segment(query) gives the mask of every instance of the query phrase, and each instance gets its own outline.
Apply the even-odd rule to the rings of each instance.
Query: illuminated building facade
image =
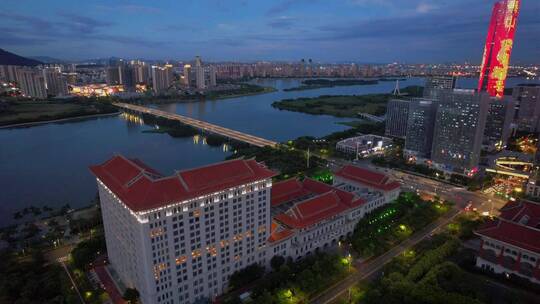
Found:
[[[490,96],[495,97],[503,97],[505,85],[514,39],[515,31],[521,0],[501,0],[494,5],[493,11],[488,31],[482,62],[478,87],[478,91],[487,91]]]

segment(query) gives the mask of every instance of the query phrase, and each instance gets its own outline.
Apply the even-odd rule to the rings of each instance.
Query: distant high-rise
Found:
[[[217,75],[216,69],[214,66],[210,66],[208,69],[208,75],[209,81],[208,81],[210,86],[213,87],[215,87],[217,84],[216,73]]]
[[[16,82],[17,80],[17,70],[20,66],[8,65],[0,65],[0,79],[10,82]]]
[[[386,124],[385,135],[390,137],[405,138],[407,130],[409,107],[410,101],[401,99],[392,99],[387,103],[386,120]]]
[[[188,88],[191,84],[192,76],[191,77],[192,69],[191,65],[187,64],[185,64],[183,70],[183,82]]]
[[[17,69],[17,81],[23,95],[27,97],[42,99],[47,98],[47,93],[45,87],[45,83],[43,75],[40,71],[30,68],[21,68],[23,67]]]
[[[530,85],[520,85],[513,88],[513,98],[518,106],[517,119],[518,129],[529,132],[536,132],[540,131],[540,84],[532,84]]]
[[[202,90],[206,88],[205,77],[204,72],[204,68],[202,64],[202,60],[201,60],[200,56],[196,56],[195,61],[195,75],[196,85],[197,89]]]
[[[148,84],[149,82],[149,78],[150,78],[148,66],[143,62],[139,62],[132,65],[133,79],[133,83],[136,84]]]
[[[120,77],[119,70],[118,66],[109,66],[106,70],[106,81],[108,85],[116,85],[120,84]]]
[[[473,173],[477,167],[479,161],[482,142],[488,111],[488,104],[481,101],[481,96],[472,90],[455,90],[452,92],[442,94],[439,103],[435,124],[431,157],[434,163],[445,170],[460,173]]]
[[[173,81],[173,74],[171,65],[167,65],[163,66],[152,66],[152,73],[153,89],[156,94],[164,93],[171,85]]]
[[[67,82],[65,78],[62,74],[59,68],[46,68],[42,70],[43,74],[45,87],[49,95],[58,96],[64,96],[68,94]]]
[[[481,103],[488,103],[488,112],[484,134],[483,145],[487,150],[500,150],[506,145],[511,133],[511,125],[514,117],[515,109],[514,100],[510,97],[506,97],[503,99],[489,96],[487,93],[482,93]]]
[[[482,62],[478,87],[478,91],[487,91],[490,96],[495,97],[502,97],[504,93],[505,84],[513,45],[516,26],[521,0],[501,0],[494,5],[486,41]]]
[[[452,76],[435,76],[431,77],[428,77],[425,84],[423,96],[426,98],[434,99],[438,99],[440,94],[442,94],[446,91],[452,91],[456,86],[456,77]]]
[[[407,129],[404,152],[408,156],[412,156],[425,159],[429,159],[431,155],[432,144],[433,140],[433,133],[437,110],[438,102],[433,100],[425,99],[413,99],[410,103],[408,117]]]

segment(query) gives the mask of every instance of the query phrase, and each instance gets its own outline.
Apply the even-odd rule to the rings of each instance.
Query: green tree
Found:
[[[140,294],[136,288],[127,288],[124,293],[123,298],[125,300],[129,303],[134,304],[139,303]]]

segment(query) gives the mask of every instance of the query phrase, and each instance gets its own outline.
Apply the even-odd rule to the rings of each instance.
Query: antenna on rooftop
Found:
[[[396,82],[395,89],[394,87],[393,95],[399,96],[401,95],[399,85],[399,79],[397,79]]]

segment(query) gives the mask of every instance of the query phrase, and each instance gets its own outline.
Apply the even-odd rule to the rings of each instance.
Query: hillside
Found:
[[[9,52],[2,49],[0,49],[0,65],[8,65],[29,66],[35,66],[41,64],[42,64],[42,62],[35,60],[23,57]]]

